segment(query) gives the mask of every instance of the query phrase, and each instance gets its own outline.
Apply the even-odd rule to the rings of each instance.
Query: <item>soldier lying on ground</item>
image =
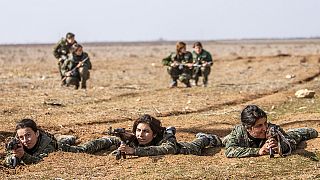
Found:
[[[203,49],[202,44],[199,42],[195,42],[193,46],[194,50],[192,54],[193,54],[193,63],[197,66],[194,66],[193,71],[193,76],[192,76],[195,81],[195,85],[197,86],[198,84],[199,76],[202,76],[203,78],[203,86],[206,87],[208,83],[208,77],[211,71],[211,67],[213,63],[212,60],[211,54],[207,51]]]
[[[119,138],[115,137],[105,137],[90,141],[82,145],[77,146],[73,146],[62,144],[60,148],[62,151],[86,153],[94,153],[104,149],[108,149],[113,145],[117,146],[119,151],[127,155],[142,156],[152,156],[170,154],[189,154],[200,155],[203,149],[208,146],[214,147],[221,146],[221,141],[219,137],[215,135],[211,135],[202,133],[198,133],[195,140],[191,142],[177,142],[175,135],[174,129],[173,127],[167,128],[161,126],[161,122],[157,119],[149,115],[143,115],[136,120],[133,125],[133,133],[137,140],[136,144],[121,144]]]
[[[57,143],[58,138],[60,143],[68,143],[73,144],[76,139],[67,139],[68,136],[61,136],[57,138],[41,129],[38,128],[35,122],[31,119],[23,119],[16,124],[16,136],[11,138],[11,141],[7,143],[6,147],[7,151],[7,155],[4,163],[6,166],[14,168],[16,166],[20,164],[30,164],[37,163],[40,161],[50,153],[56,150],[58,146]]]
[[[261,109],[255,105],[249,105],[242,111],[241,116],[241,125],[237,125],[231,133],[224,138],[223,143],[226,147],[225,155],[228,157],[239,157],[258,156],[270,154],[272,152],[277,153],[283,156],[291,154],[292,151],[296,149],[297,145],[302,141],[303,141],[318,137],[318,133],[315,129],[311,128],[305,128],[289,129],[286,134],[279,126],[267,122],[267,116],[265,112]],[[274,129],[278,138],[275,138],[275,136],[268,137],[268,132],[270,129]]]
[[[53,53],[55,57],[58,61],[58,66],[61,77],[62,80],[64,77],[61,70],[61,67],[64,62],[68,57],[68,54],[71,53],[71,49],[73,45],[77,43],[75,39],[75,35],[73,33],[69,32],[66,34],[66,38],[62,38],[54,47],[53,49]],[[61,84],[63,85],[65,84],[65,80],[63,80]]]
[[[178,79],[186,85],[186,87],[191,87],[190,82],[190,81],[192,74],[193,62],[192,58],[192,54],[188,51],[186,51],[186,44],[183,42],[177,42],[176,47],[176,52],[171,54],[167,57],[162,60],[163,65],[168,66],[167,70],[169,74],[172,79],[172,83],[171,83],[170,87],[177,87],[178,83],[177,81]]]
[[[83,52],[83,47],[79,44],[75,44],[73,48],[73,50],[72,54],[63,64],[61,70],[62,68],[62,73],[65,77],[66,84],[67,86],[71,85],[75,85],[75,89],[78,89],[81,81],[81,87],[82,89],[86,89],[86,82],[89,78],[90,77],[90,73],[89,71],[92,67],[89,56],[86,52]]]

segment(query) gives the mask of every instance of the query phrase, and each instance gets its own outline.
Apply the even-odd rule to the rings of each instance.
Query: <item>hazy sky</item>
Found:
[[[162,39],[167,40],[207,40],[253,38],[273,38],[306,37],[320,36],[320,24],[318,20],[320,16],[320,0],[314,0],[0,0],[0,24],[0,43],[52,43],[56,42],[69,31],[74,32],[79,42],[108,41],[146,41]]]

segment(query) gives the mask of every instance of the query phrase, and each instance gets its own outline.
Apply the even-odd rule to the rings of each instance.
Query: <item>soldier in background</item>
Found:
[[[203,48],[201,43],[199,42],[195,42],[193,46],[194,50],[192,54],[193,54],[193,63],[195,64],[193,70],[193,78],[195,81],[195,85],[197,86],[198,84],[199,76],[202,76],[203,78],[203,86],[206,87],[208,83],[208,77],[211,71],[211,67],[213,63],[211,54]]]
[[[289,129],[286,134],[281,127],[267,122],[267,116],[265,112],[256,105],[248,105],[241,113],[241,125],[237,125],[231,133],[224,138],[223,142],[226,148],[225,155],[228,157],[239,157],[260,156],[270,154],[270,150],[281,155],[289,155],[292,151],[296,149],[297,145],[302,141],[303,141],[318,137],[318,133],[315,129],[311,128],[305,128]],[[273,137],[269,138],[267,130],[273,127],[281,138],[277,139]]]
[[[62,73],[64,77],[63,80],[65,79],[66,83],[67,86],[71,85],[75,85],[75,89],[78,89],[81,81],[81,87],[82,89],[86,89],[86,82],[89,78],[90,77],[90,73],[89,71],[92,67],[90,60],[90,59],[87,53],[83,51],[83,47],[79,44],[75,44],[73,47],[73,51],[70,57],[66,60],[64,62],[61,68]]]
[[[140,117],[134,122],[132,131],[134,135],[137,139],[137,142],[128,145],[120,143],[120,139],[116,137],[105,137],[90,141],[82,145],[76,146],[71,146],[67,144],[64,144],[59,148],[63,151],[79,153],[94,153],[109,148],[113,145],[117,146],[119,150],[127,155],[142,156],[152,156],[170,154],[188,154],[201,155],[203,149],[207,147],[217,147],[222,145],[221,141],[219,137],[215,135],[211,135],[202,133],[198,133],[195,140],[191,142],[177,142],[175,135],[175,127],[170,127],[166,128],[161,126],[161,121],[149,115],[145,114]]]
[[[192,70],[193,66],[192,61],[192,54],[188,51],[186,51],[186,43],[182,42],[177,42],[176,45],[176,52],[171,54],[167,57],[162,60],[163,65],[168,66],[167,70],[172,79],[172,83],[171,83],[170,87],[177,87],[178,83],[177,81],[178,79],[186,85],[186,87],[191,87],[190,81],[192,74]]]
[[[73,33],[69,32],[66,35],[66,37],[61,39],[54,47],[53,50],[53,54],[58,61],[58,66],[61,77],[61,79],[65,78],[64,77],[61,70],[61,67],[65,60],[68,58],[68,54],[71,53],[71,49],[73,45],[77,43],[75,39],[75,35]],[[64,85],[66,84],[65,80],[63,81],[62,81],[62,85]]]

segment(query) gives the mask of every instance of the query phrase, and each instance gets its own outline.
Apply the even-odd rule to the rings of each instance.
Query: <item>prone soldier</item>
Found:
[[[176,52],[171,54],[167,57],[162,60],[162,62],[164,66],[168,66],[167,70],[169,74],[172,79],[172,83],[171,83],[170,87],[177,87],[178,83],[177,81],[178,79],[186,85],[186,87],[191,87],[190,81],[192,74],[193,65],[192,54],[188,51],[186,51],[186,43],[182,42],[177,42],[176,45]]]
[[[276,153],[282,156],[290,155],[292,151],[296,149],[297,145],[302,141],[305,141],[317,137],[318,133],[315,129],[311,128],[301,128],[291,129],[286,132],[278,125],[272,124],[267,122],[267,116],[265,112],[256,105],[249,105],[245,107],[241,113],[241,124],[236,126],[231,133],[224,138],[223,142],[226,148],[225,155],[228,157],[244,157],[255,156],[270,155],[271,158]]]
[[[195,85],[197,86],[198,84],[199,76],[202,76],[203,78],[203,86],[206,87],[208,83],[208,77],[211,71],[211,67],[213,63],[212,57],[210,53],[204,49],[203,48],[201,42],[195,42],[193,46],[194,50],[192,53],[193,55],[193,63],[195,64],[192,77],[195,81]]]
[[[94,153],[100,151],[104,149],[109,149],[113,145],[117,146],[118,148],[116,153],[119,157],[121,155],[148,156],[152,156],[170,154],[188,154],[201,155],[202,151],[207,147],[216,147],[221,146],[221,139],[217,136],[203,133],[199,133],[196,135],[196,139],[191,142],[177,142],[175,135],[176,131],[175,127],[170,127],[166,128],[161,126],[161,121],[147,114],[140,117],[134,121],[133,128],[131,135],[127,135],[126,137],[130,137],[135,136],[135,138],[129,138],[133,140],[128,143],[121,143],[120,139],[116,137],[104,137],[94,140],[88,142],[82,145],[76,146],[71,146],[67,144],[64,144],[59,148],[63,151],[79,153]],[[126,139],[122,139],[123,141]]]
[[[75,36],[73,33],[69,32],[66,35],[66,37],[61,39],[54,47],[53,50],[53,54],[58,61],[58,66],[61,78],[62,79],[64,78],[63,74],[61,70],[61,67],[66,59],[67,59],[69,54],[71,51],[72,46],[75,44],[77,44],[77,41],[75,40]],[[61,84],[64,85],[66,84],[65,80],[63,80]]]
[[[82,89],[86,89],[86,82],[90,77],[90,73],[89,71],[92,67],[90,60],[90,59],[87,53],[83,51],[83,47],[79,44],[75,44],[73,47],[73,51],[70,57],[66,60],[64,62],[61,68],[62,73],[64,77],[61,81],[65,80],[67,86],[71,85],[75,85],[75,89],[78,89],[81,81],[81,87]]]

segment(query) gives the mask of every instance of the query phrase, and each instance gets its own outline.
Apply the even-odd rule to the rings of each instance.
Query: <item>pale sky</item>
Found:
[[[320,24],[318,19],[320,15],[320,0],[315,0],[0,0],[0,44],[17,43],[55,43],[69,31],[76,34],[76,38],[79,42],[128,41],[149,41],[161,39],[168,40],[209,40],[232,39],[265,38],[320,37]]]

